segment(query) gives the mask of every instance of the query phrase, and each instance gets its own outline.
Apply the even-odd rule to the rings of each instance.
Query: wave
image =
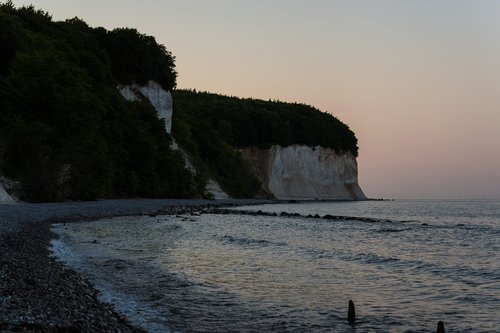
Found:
[[[223,235],[225,236],[220,237],[223,241],[234,244],[242,246],[286,246],[286,243],[268,241],[268,240],[239,237],[227,235]]]

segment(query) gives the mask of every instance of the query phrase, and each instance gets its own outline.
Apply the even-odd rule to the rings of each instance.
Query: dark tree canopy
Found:
[[[353,132],[343,123],[331,115],[320,111],[310,106],[294,103],[275,102],[252,99],[244,99],[188,90],[174,90],[174,106],[173,135],[184,148],[207,168],[208,173],[215,177],[226,191],[234,196],[250,196],[258,194],[260,186],[246,163],[239,154],[238,149],[251,146],[261,148],[268,148],[273,145],[287,146],[294,144],[329,147],[339,152],[351,152],[354,156],[358,155],[357,140]]]
[[[33,7],[16,8],[8,2],[0,5],[0,173],[21,182],[24,189],[24,199],[34,201],[51,201],[71,199],[90,199],[112,197],[184,197],[197,195],[199,186],[195,178],[185,167],[181,155],[170,148],[171,138],[165,131],[152,106],[144,101],[126,102],[118,91],[116,85],[134,82],[143,83],[150,79],[158,80],[167,90],[175,86],[174,59],[164,46],[157,44],[153,37],[143,35],[132,29],[118,29],[110,32],[102,28],[94,29],[78,18],[55,23],[48,14]]]
[[[141,34],[136,29],[123,28],[107,32],[103,29],[98,30],[98,39],[101,47],[106,50],[110,58],[112,71],[115,77],[122,83],[133,83],[146,84],[149,80],[153,80],[159,83],[164,89],[169,90],[175,87],[177,74],[174,69],[175,67],[174,62],[175,58],[171,54],[164,46],[157,43],[154,37]]]
[[[198,118],[203,118],[206,124],[216,131],[221,138],[226,142],[237,147],[245,147],[252,146],[260,148],[267,148],[273,145],[288,146],[294,144],[302,144],[312,146],[319,146],[331,148],[340,153],[345,152],[350,152],[356,157],[358,153],[357,139],[348,126],[330,114],[304,104],[267,101],[249,98],[245,99],[189,90],[178,90],[174,92],[176,113],[182,115],[191,122]]]
[[[329,147],[339,152],[351,152],[355,157],[358,151],[356,137],[349,127],[329,114],[303,104],[244,99],[186,90],[174,90],[173,136],[189,155],[198,172],[194,174],[186,168],[181,154],[171,149],[171,137],[165,131],[152,106],[145,100],[127,102],[116,87],[132,83],[145,84],[152,79],[168,90],[175,88],[177,75],[173,55],[152,37],[139,33],[136,29],[124,28],[109,31],[103,28],[93,28],[77,18],[55,23],[49,14],[32,6],[17,8],[9,1],[0,4],[0,173],[21,182],[23,199],[34,201],[74,200],[119,197],[190,197],[203,195],[207,177],[214,177],[226,192],[235,197],[251,197],[262,194],[261,185],[239,153],[238,148],[253,146],[264,149],[276,144],[283,146],[294,144]]]

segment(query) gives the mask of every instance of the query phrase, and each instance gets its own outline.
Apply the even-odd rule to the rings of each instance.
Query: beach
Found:
[[[68,223],[76,221],[82,221],[114,216],[167,214],[210,206],[247,204],[260,201],[232,200],[223,200],[217,201],[190,199],[192,200],[175,199],[163,200],[135,199],[131,200],[106,200],[90,202],[75,202],[40,204],[28,204],[22,203],[0,205],[0,332],[143,332],[113,310],[111,305],[100,302],[97,297],[98,293],[91,283],[79,274],[51,257],[49,249],[50,241],[56,236],[49,230],[52,223]]]
[[[498,324],[498,245],[500,215],[498,201],[436,200],[410,200],[343,202],[292,202],[257,205],[258,201],[220,200],[112,200],[91,202],[46,204],[9,204],[0,206],[0,332],[239,332],[425,332],[435,331],[438,321],[444,321],[447,331],[484,333],[496,331]],[[356,303],[356,323],[352,325],[347,321],[347,304],[350,299]]]

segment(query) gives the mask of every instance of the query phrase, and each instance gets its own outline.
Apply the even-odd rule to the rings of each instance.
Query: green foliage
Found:
[[[198,180],[185,168],[182,157],[170,148],[171,138],[165,131],[152,106],[144,101],[126,102],[116,88],[119,83],[140,82],[157,78],[152,74],[158,67],[158,76],[164,87],[174,87],[176,75],[172,55],[152,38],[128,29],[109,32],[101,28],[93,29],[77,18],[61,22],[53,22],[49,15],[30,6],[17,9],[10,3],[0,4],[0,172],[21,182],[25,191],[25,199],[35,201],[75,200],[114,197],[185,197],[197,195],[199,187]],[[125,70],[123,60],[128,54],[117,54],[138,41],[138,47],[130,58],[143,63],[124,76]],[[123,41],[124,36],[130,39],[128,43]]]
[[[150,79],[159,82],[164,89],[170,90],[176,87],[175,57],[152,37],[141,34],[135,29],[124,28],[111,31],[101,28],[92,28],[78,18],[55,23],[49,14],[30,6],[16,9],[10,0],[0,4],[0,172],[22,183],[25,199],[35,201],[77,200],[116,197],[183,197],[203,195],[206,179],[213,176],[226,192],[235,197],[252,197],[261,194],[261,185],[239,153],[238,148],[250,146],[265,148],[275,144],[284,146],[295,144],[318,145],[357,155],[357,141],[351,130],[336,118],[307,105],[236,98],[184,90],[174,91],[173,136],[188,153],[199,172],[195,175],[186,169],[180,153],[170,149],[171,140],[151,105],[145,101],[126,102],[118,91],[116,86],[131,83],[146,84]]]
[[[177,116],[185,123],[197,124],[197,119],[203,119],[207,131],[214,131],[219,138],[228,144],[238,147],[249,147],[268,148],[273,145],[288,146],[292,144],[302,144],[312,146],[321,146],[334,149],[338,152],[350,152],[356,157],[358,152],[357,139],[349,127],[330,114],[318,110],[310,106],[302,104],[252,99],[244,99],[203,92],[198,92],[187,90],[176,90],[173,95],[175,100],[174,125],[174,136],[187,145],[195,145],[188,140],[189,136],[185,129],[176,128]]]
[[[241,197],[255,196],[259,194],[260,185],[253,175],[248,165],[241,157],[237,149],[252,146],[260,148],[268,148],[273,145],[287,146],[293,144],[302,144],[332,148],[339,152],[350,152],[357,156],[357,140],[353,133],[347,126],[331,115],[306,105],[301,104],[265,101],[253,99],[244,99],[188,90],[177,90],[173,92],[174,104],[173,135],[182,147],[188,151],[201,164],[205,165],[209,174],[219,182],[225,191],[234,196]]]
[[[135,29],[122,28],[107,32],[99,29],[97,35],[99,40],[100,46],[107,51],[111,61],[114,76],[123,83],[134,83],[145,84],[152,79],[159,83],[164,89],[169,90],[175,87],[176,78],[177,74],[174,69],[175,67],[174,63],[175,57],[162,45],[157,44],[154,37],[141,34]]]
[[[200,172],[216,179],[224,191],[234,197],[247,197],[262,196],[261,189],[261,185],[254,175],[246,162],[241,158],[240,153],[236,150],[221,137],[217,131],[213,129],[207,121],[201,117],[194,117],[189,111],[184,108],[182,103],[177,104],[176,96],[174,99],[174,115],[172,131],[174,136],[179,144],[188,152],[192,161]]]

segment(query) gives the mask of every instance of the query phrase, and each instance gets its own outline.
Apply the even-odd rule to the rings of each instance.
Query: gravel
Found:
[[[133,325],[126,318],[116,313],[111,305],[100,302],[97,298],[97,290],[83,276],[50,257],[49,241],[56,236],[49,230],[51,223],[90,220],[103,217],[124,215],[161,214],[175,213],[180,210],[195,209],[207,206],[253,204],[267,202],[260,200],[223,200],[213,201],[197,199],[187,200],[178,199],[158,200],[134,199],[130,200],[108,200],[89,202],[78,202],[39,204],[28,204],[24,203],[0,205],[0,332],[144,332]]]

